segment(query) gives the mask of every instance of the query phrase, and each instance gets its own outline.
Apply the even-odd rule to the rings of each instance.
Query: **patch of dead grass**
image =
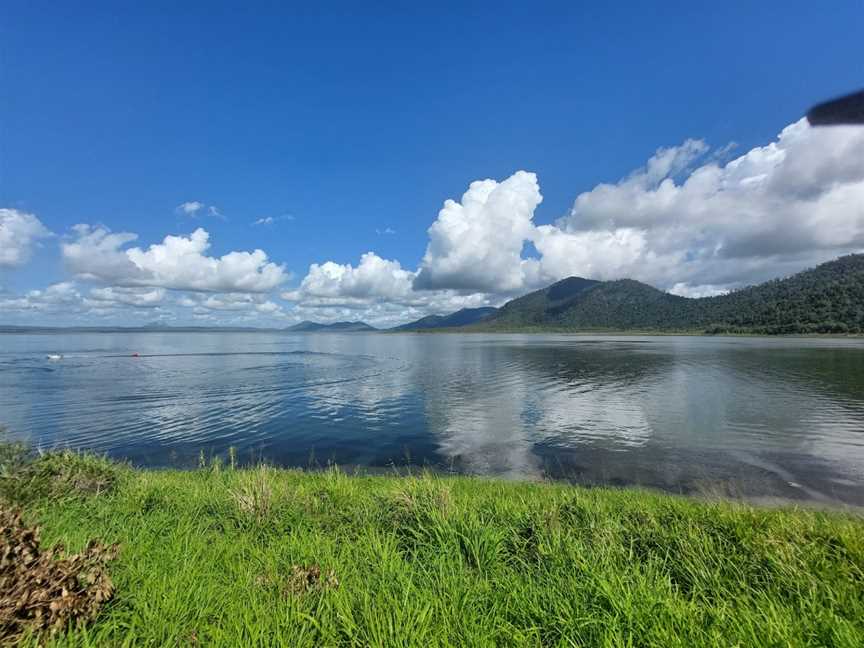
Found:
[[[117,556],[117,545],[107,546],[92,540],[82,553],[64,556],[63,547],[58,545],[46,551],[41,548],[39,527],[26,526],[19,512],[3,507],[0,511],[0,643],[12,642],[26,632],[60,631],[71,621],[84,622],[95,617],[101,606],[113,595],[114,589],[105,565]]]
[[[319,592],[336,588],[340,585],[334,570],[324,571],[318,564],[308,565],[292,565],[290,574],[285,578],[274,578],[268,575],[259,575],[256,579],[256,585],[266,587],[277,586],[283,596],[299,596],[310,593]]]

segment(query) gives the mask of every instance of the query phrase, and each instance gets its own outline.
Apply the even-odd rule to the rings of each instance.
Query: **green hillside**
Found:
[[[723,296],[694,299],[672,295],[637,281],[627,279],[604,282],[572,277],[509,302],[499,309],[496,315],[473,329],[499,330],[530,329],[697,331],[712,333],[752,333],[775,334],[808,333],[864,333],[864,254],[845,256],[793,276],[738,290]]]

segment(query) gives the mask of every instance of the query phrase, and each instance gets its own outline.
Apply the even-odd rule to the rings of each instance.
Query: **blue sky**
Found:
[[[864,86],[864,2],[812,3],[619,3],[609,6],[578,3],[456,3],[431,6],[334,4],[311,8],[286,4],[151,3],[7,4],[0,30],[3,100],[0,109],[0,208],[31,215],[52,235],[31,238],[28,259],[0,267],[7,302],[0,302],[0,322],[45,320],[51,309],[24,305],[27,293],[61,282],[81,300],[93,289],[112,288],[110,272],[92,272],[63,251],[77,223],[139,235],[116,248],[160,244],[167,235],[189,236],[199,226],[209,234],[208,257],[258,249],[285,271],[277,286],[257,285],[248,303],[274,303],[254,317],[331,319],[354,314],[387,322],[452,306],[490,304],[573,271],[607,278],[626,273],[681,293],[722,290],[861,248],[859,215],[852,205],[840,225],[851,232],[843,240],[804,251],[794,244],[745,261],[751,274],[737,276],[712,261],[658,273],[647,269],[650,258],[608,266],[583,256],[592,239],[568,240],[567,260],[538,269],[524,263],[541,255],[534,227],[554,224],[569,232],[600,231],[598,213],[574,208],[574,199],[604,183],[619,183],[647,165],[661,146],[680,153],[668,176],[679,185],[705,164],[724,164],[749,151],[768,146],[814,102]],[[480,214],[477,236],[497,223],[522,229],[521,256],[501,261],[520,266],[520,277],[500,284],[462,272],[452,233],[441,231],[437,245],[427,232],[448,197],[459,202],[472,180],[505,180],[521,169],[535,174],[543,199],[526,212]],[[160,268],[150,267],[113,287],[133,292],[168,290],[139,317],[135,303],[92,311],[66,301],[60,314],[71,321],[132,321],[192,317],[174,302],[243,294],[250,284],[175,282]],[[334,289],[308,278],[310,265],[330,262],[356,271],[367,251],[409,274],[381,265],[387,281],[412,283],[424,263],[431,278],[419,296],[360,277]],[[853,146],[846,171],[823,180],[821,191],[836,181],[859,181]],[[530,180],[501,188],[509,204],[533,193]],[[791,149],[808,158],[813,136],[793,133]],[[727,226],[715,236],[728,249],[745,235]],[[189,216],[177,207],[194,200],[206,206]],[[682,241],[682,259],[692,258],[692,237]],[[643,218],[679,219],[681,214],[653,212]],[[496,261],[475,253],[473,262],[497,268]],[[653,193],[659,185],[652,176],[642,190]],[[705,144],[681,150],[689,138]],[[622,237],[621,223],[606,231]],[[850,135],[830,135],[842,144]]]

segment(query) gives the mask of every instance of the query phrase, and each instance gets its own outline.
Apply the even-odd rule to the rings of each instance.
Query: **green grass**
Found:
[[[44,545],[62,540],[70,551],[81,550],[92,537],[120,545],[120,557],[110,566],[117,593],[94,622],[48,639],[48,644],[83,646],[659,646],[864,646],[864,520],[837,512],[756,509],[740,503],[706,502],[634,490],[582,489],[560,484],[516,483],[470,478],[348,476],[336,470],[312,473],[264,468],[237,470],[217,465],[194,471],[142,471],[71,452],[27,462],[0,451],[0,494],[24,507],[28,519],[41,524]],[[305,581],[305,569],[320,567],[321,581]]]

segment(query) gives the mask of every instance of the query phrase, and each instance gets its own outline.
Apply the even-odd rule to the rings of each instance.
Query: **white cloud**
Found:
[[[18,296],[7,293],[0,296],[0,309],[4,314],[10,312],[37,313],[65,312],[70,310],[77,311],[81,306],[81,296],[75,284],[70,282],[58,282],[40,290],[31,290],[24,294]]]
[[[553,227],[540,227],[535,245],[542,255],[541,274],[547,278],[577,273],[602,279],[629,276],[666,288],[677,286],[677,292],[698,292],[695,287],[707,285],[716,291],[793,272],[848,252],[864,250],[864,129],[845,127],[813,129],[803,119],[783,129],[776,142],[754,149],[724,165],[711,160],[686,173],[679,183],[672,176],[677,163],[667,164],[668,158],[682,160],[678,173],[706,149],[690,140],[681,147],[659,151],[643,168],[614,185],[604,184],[578,196],[570,212]]]
[[[2,208],[0,212],[0,267],[18,267],[29,261],[33,248],[41,239],[52,235],[35,215],[12,209]]]
[[[282,307],[272,301],[268,300],[255,306],[256,311],[265,314],[270,315],[274,315],[282,312]]]
[[[417,273],[370,253],[364,255],[358,267],[333,263],[313,264],[299,289],[283,295],[303,308],[341,308],[388,320],[401,306],[402,320],[468,305],[500,304],[505,298],[574,275],[600,279],[635,278],[684,296],[716,295],[742,285],[792,273],[847,252],[864,250],[864,128],[811,129],[803,120],[785,128],[776,141],[724,163],[733,147],[725,146],[712,153],[703,140],[686,140],[681,146],[659,149],[643,166],[615,184],[601,184],[577,197],[569,213],[552,225],[535,225],[532,217],[542,198],[535,174],[519,171],[503,181],[487,180],[472,182],[460,202],[447,200],[429,231],[429,243]],[[523,255],[526,243],[534,244],[538,259]]]
[[[710,284],[702,285],[691,285],[684,282],[680,282],[673,285],[668,291],[669,293],[680,296],[692,298],[711,297],[726,294],[730,291],[726,288]]]
[[[356,268],[349,264],[339,264],[329,261],[322,264],[312,264],[307,275],[303,280],[298,290],[283,294],[283,298],[295,301],[311,298],[320,298],[341,300],[345,298],[373,302],[410,300],[415,273],[402,269],[400,262],[382,259],[372,252],[361,255],[360,263]]]
[[[177,212],[189,216],[194,216],[207,206],[199,201],[188,201],[179,205],[176,209]]]
[[[281,307],[268,299],[262,294],[225,293],[223,294],[202,295],[197,302],[193,299],[186,303],[192,305],[199,313],[207,310],[214,311],[253,311],[266,314],[273,314],[282,313]]]
[[[93,289],[83,295],[79,286],[69,281],[52,284],[42,290],[31,290],[19,296],[0,297],[0,309],[19,312],[53,313],[59,315],[72,315],[103,314],[114,309],[125,311],[127,306],[142,307],[155,307],[164,302],[165,291],[161,289],[147,289],[110,287]]]
[[[295,219],[293,215],[289,214],[284,214],[277,216],[268,216],[259,218],[253,221],[252,224],[254,226],[269,226],[281,221],[292,221]]]
[[[553,225],[535,226],[533,214],[541,199],[535,175],[520,171],[501,183],[489,180],[472,183],[461,204],[448,200],[430,230],[430,241],[414,287],[476,291],[500,295],[526,291],[573,274],[598,279],[632,277],[681,294],[715,294],[738,286],[792,273],[845,253],[864,250],[864,129],[845,127],[813,130],[804,119],[785,128],[776,141],[723,164],[731,149],[728,145],[711,154],[705,142],[691,139],[676,147],[659,149],[642,167],[615,184],[602,184],[578,196],[568,214]],[[539,254],[539,260],[523,256],[524,243],[531,242]]]
[[[217,258],[204,255],[210,246],[209,234],[200,227],[187,237],[179,236],[166,236],[161,244],[152,244],[147,250],[138,247],[122,248],[127,244],[137,239],[137,235],[129,233],[112,233],[103,228],[94,228],[88,225],[79,225],[74,228],[77,238],[61,246],[64,259],[69,269],[81,278],[100,281],[115,286],[148,286],[181,290],[235,292],[270,292],[288,278],[283,267],[269,261],[266,253],[259,249],[249,252],[234,251]]]
[[[191,293],[178,299],[176,303],[189,311],[193,318],[204,324],[219,325],[236,325],[282,327],[289,323],[287,314],[281,305],[261,294],[237,293],[223,293],[211,294]]]
[[[200,201],[188,201],[178,205],[175,209],[176,213],[193,218],[205,215],[223,220],[226,220],[220,209],[214,205],[208,205]]]
[[[537,260],[520,260],[521,250],[533,227],[531,220],[534,209],[541,199],[535,174],[519,172],[501,183],[491,180],[473,182],[459,204],[449,199],[430,229],[431,240],[420,269],[416,272],[403,268],[397,260],[385,260],[372,252],[363,254],[357,266],[332,262],[313,264],[297,289],[282,293],[282,298],[295,303],[294,313],[319,321],[335,321],[341,319],[359,319],[382,326],[419,318],[432,313],[443,314],[466,308],[494,305],[504,300],[499,286],[502,276],[514,290],[524,284],[529,273],[536,274]]]
[[[292,304],[288,311],[271,295],[289,276],[261,250],[208,257],[209,235],[201,228],[187,236],[170,236],[148,248],[130,247],[137,235],[83,225],[74,228],[75,237],[62,245],[64,260],[77,277],[105,283],[79,299],[84,308],[119,308],[125,305],[170,308],[210,321],[262,321],[361,319],[381,326],[466,307],[498,305],[507,298],[571,275],[603,279],[631,277],[684,296],[706,296],[800,270],[845,253],[864,250],[864,129],[845,128],[812,129],[802,120],[783,129],[776,141],[729,160],[731,146],[711,151],[702,140],[686,140],[681,146],[658,149],[643,166],[617,182],[601,184],[579,195],[566,215],[551,225],[535,225],[534,214],[542,199],[536,175],[520,170],[504,180],[473,181],[459,202],[448,199],[429,229],[429,243],[417,271],[368,251],[356,264],[329,261],[312,264],[299,286],[280,295]],[[29,308],[47,308],[75,287],[71,285],[17,297],[4,296],[2,304],[18,303]],[[253,225],[271,225],[289,215],[261,217]],[[188,203],[192,214],[210,209],[201,202]],[[537,255],[525,255],[525,245],[532,244]]]
[[[542,200],[536,174],[520,171],[500,183],[490,179],[472,182],[460,202],[447,200],[429,231],[430,240],[414,285],[419,289],[452,289],[470,292],[490,292],[503,293],[517,291],[533,281],[536,270],[536,260],[521,258],[524,242],[532,238],[534,227],[532,220],[535,208]]]
[[[89,291],[88,298],[101,305],[110,305],[115,306],[124,305],[136,307],[152,307],[162,304],[165,300],[167,292],[164,288],[127,288],[112,286],[101,288],[94,288]]]
[[[358,266],[329,262],[311,265],[308,273],[297,289],[281,293],[282,298],[295,304],[293,312],[297,318],[326,322],[345,320],[361,320],[380,326],[386,326],[416,319],[432,313],[449,313],[460,309],[491,305],[495,298],[483,293],[462,294],[452,290],[418,291],[413,288],[416,273],[403,269],[398,261],[384,259],[371,252],[362,255]]]
[[[91,323],[95,319],[104,324],[139,324],[157,319],[169,324],[180,325],[185,324],[285,326],[287,315],[282,306],[269,299],[267,295],[254,293],[210,293],[170,291],[162,288],[112,286],[93,288],[86,292],[73,282],[60,282],[41,290],[32,290],[21,295],[0,292],[0,311],[3,315],[2,323],[9,321],[55,325]]]
[[[46,304],[65,304],[72,303],[78,300],[80,296],[75,285],[70,282],[61,282],[53,284],[42,290],[33,290],[27,293],[27,297],[35,302]]]

